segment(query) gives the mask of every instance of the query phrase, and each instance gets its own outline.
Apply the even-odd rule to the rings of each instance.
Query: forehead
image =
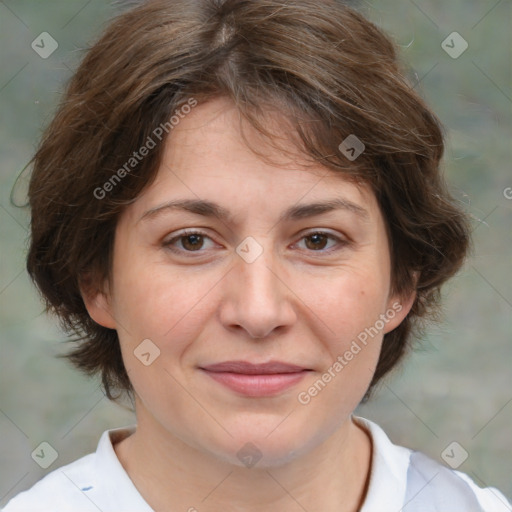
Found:
[[[375,197],[369,186],[355,183],[342,174],[319,164],[300,152],[290,139],[286,120],[278,115],[268,116],[268,126],[275,136],[271,143],[241,117],[234,104],[223,97],[198,105],[180,120],[167,137],[162,160],[156,179],[130,207],[133,217],[139,217],[149,210],[174,199],[202,200],[219,203],[234,211],[239,217],[247,213],[263,215],[272,214],[282,217],[285,206],[290,213],[290,205],[338,200],[354,212],[358,209],[369,217],[377,215],[378,209]]]

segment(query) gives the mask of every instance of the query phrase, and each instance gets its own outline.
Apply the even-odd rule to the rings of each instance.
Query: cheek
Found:
[[[360,265],[333,272],[321,282],[311,277],[309,283],[309,294],[306,302],[311,310],[310,317],[316,330],[315,337],[323,341],[323,367],[319,378],[323,381],[315,385],[310,394],[307,389],[302,389],[306,394],[305,399],[314,402],[318,406],[330,404],[329,411],[338,413],[340,418],[348,411],[353,410],[361,400],[371,381],[379,358],[383,336],[381,322],[377,323],[380,317],[386,310],[389,281],[385,266],[381,267],[376,263],[366,266]]]
[[[371,381],[379,358],[383,336],[382,330],[375,327],[379,316],[385,312],[386,302],[385,283],[378,276],[353,270],[337,277],[326,280],[323,296],[311,292],[312,309],[321,321],[317,319],[311,323],[316,326],[315,338],[323,341],[323,366],[313,380],[299,390],[302,394],[297,397],[301,406],[311,406],[319,420],[326,425],[337,426],[357,407],[366,392]]]
[[[333,271],[322,279],[312,277],[303,281],[304,285],[301,295],[305,297],[305,302],[311,311],[311,314],[317,317],[317,324],[323,325],[333,343],[341,348],[351,339],[355,337],[364,329],[371,326],[385,310],[389,283],[386,274],[363,268],[351,267]]]
[[[206,313],[206,306],[212,302],[208,292],[215,286],[217,279],[210,275],[192,275],[181,268],[172,269],[163,262],[150,263],[148,259],[131,257],[118,261],[115,288],[114,313],[123,333],[120,333],[122,343],[131,345],[140,343],[144,339],[149,338],[162,348],[178,351],[183,349],[179,341],[190,339],[200,327]]]

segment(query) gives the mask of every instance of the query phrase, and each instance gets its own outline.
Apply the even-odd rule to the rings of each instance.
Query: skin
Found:
[[[353,422],[350,416],[367,390],[376,366],[383,335],[398,326],[409,310],[415,295],[400,297],[390,294],[390,255],[384,220],[373,193],[366,186],[358,186],[318,164],[310,165],[289,143],[288,150],[296,152],[293,159],[269,145],[246,124],[243,130],[252,146],[274,159],[270,163],[255,155],[241,138],[238,112],[227,99],[216,99],[196,106],[171,132],[156,180],[121,215],[116,230],[112,279],[98,292],[83,294],[89,313],[97,323],[118,331],[125,366],[136,393],[137,432],[114,445],[117,456],[143,497],[154,510],[238,510],[295,511],[300,510],[357,511],[364,500],[371,463],[371,440],[367,432]],[[245,397],[215,382],[198,367],[234,359],[253,362],[284,361],[310,369],[301,382],[273,397]],[[306,406],[298,402],[298,394],[309,389],[350,346],[353,339],[400,301],[402,309]],[[143,218],[144,214],[174,199],[212,200],[231,212],[231,220],[221,220],[182,210],[162,209]],[[292,206],[326,201],[339,197],[367,213],[345,208],[295,220],[278,221],[281,213]],[[234,251],[247,236],[253,237],[264,252],[250,264]],[[133,353],[143,339],[150,339],[161,352],[147,367]],[[236,454],[248,441],[254,444],[263,456],[253,468],[246,468]],[[204,239],[178,238],[185,228],[203,231]],[[276,121],[276,134],[286,135],[286,129]],[[327,231],[328,237],[310,237],[317,231]]]

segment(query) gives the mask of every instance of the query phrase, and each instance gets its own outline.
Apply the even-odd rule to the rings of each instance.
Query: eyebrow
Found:
[[[230,211],[218,204],[208,200],[190,199],[181,199],[167,202],[161,205],[155,207],[145,212],[138,221],[153,219],[168,211],[177,210],[182,210],[190,212],[194,214],[217,219],[224,222],[233,223],[234,217]],[[282,213],[277,222],[283,222],[303,219],[316,216],[333,211],[340,210],[348,211],[357,215],[363,220],[369,220],[369,214],[367,210],[359,205],[353,202],[343,198],[334,198],[326,201],[302,204],[292,206]]]

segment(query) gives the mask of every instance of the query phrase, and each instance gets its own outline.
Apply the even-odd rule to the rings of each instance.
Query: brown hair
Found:
[[[347,5],[335,0],[157,0],[145,2],[115,19],[88,53],[70,81],[63,100],[34,157],[29,193],[32,218],[27,270],[45,299],[47,309],[57,314],[66,330],[76,335],[77,346],[67,357],[89,374],[100,373],[108,398],[115,398],[113,391],[133,391],[122,360],[117,332],[96,324],[88,315],[79,288],[87,275],[98,288],[110,276],[115,227],[119,215],[156,176],[163,149],[162,142],[127,169],[126,163],[155,133],[155,127],[168,126],[174,111],[192,98],[199,102],[218,96],[230,97],[246,120],[267,136],[263,118],[273,107],[294,127],[290,133],[301,152],[333,170],[372,187],[386,220],[390,241],[393,292],[403,293],[416,289],[417,295],[411,311],[399,327],[385,335],[377,368],[365,399],[378,381],[397,364],[405,352],[418,321],[432,315],[438,305],[440,286],[461,267],[469,244],[467,216],[454,204],[439,170],[444,145],[440,123],[405,78],[392,42],[381,30]],[[351,133],[365,144],[364,152],[352,162],[338,147]]]

